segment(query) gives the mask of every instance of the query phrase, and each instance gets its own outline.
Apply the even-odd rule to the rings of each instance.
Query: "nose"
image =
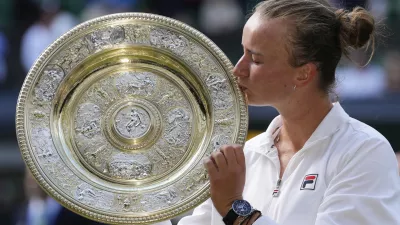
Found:
[[[243,77],[248,76],[248,71],[244,57],[244,54],[239,60],[235,66],[233,70],[233,74],[237,77]]]

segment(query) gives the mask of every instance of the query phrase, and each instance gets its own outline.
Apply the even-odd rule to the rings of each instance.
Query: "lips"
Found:
[[[239,87],[242,92],[244,92],[248,89],[246,87],[240,84],[239,83]]]
[[[240,84],[239,83],[239,87],[244,96],[245,100],[245,104],[248,105],[249,104],[247,92],[246,93],[247,88]]]

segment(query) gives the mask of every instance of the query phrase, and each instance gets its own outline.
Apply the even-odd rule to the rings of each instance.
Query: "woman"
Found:
[[[242,41],[244,54],[235,67],[234,72],[242,89],[247,95],[249,103],[256,106],[271,106],[277,109],[280,115],[274,119],[265,132],[247,142],[243,151],[241,147],[236,145],[225,146],[213,154],[205,163],[211,181],[211,199],[195,209],[193,215],[182,219],[179,225],[220,225],[224,224],[285,225],[400,225],[400,188],[396,158],[394,152],[389,143],[381,134],[367,125],[348,116],[339,104],[330,102],[329,93],[335,82],[335,69],[342,55],[347,55],[348,50],[361,48],[369,44],[373,47],[375,26],[373,17],[363,8],[356,8],[351,12],[340,10],[334,11],[325,0],[266,0],[257,6],[254,13],[244,27]]]

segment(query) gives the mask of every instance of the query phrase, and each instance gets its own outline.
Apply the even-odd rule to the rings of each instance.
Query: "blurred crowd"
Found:
[[[127,12],[143,12],[159,14],[177,19],[201,31],[214,41],[234,64],[242,55],[241,40],[241,32],[246,19],[252,9],[259,1],[255,0],[0,0],[0,95],[8,93],[17,94],[28,71],[45,48],[66,32],[78,24],[97,17],[114,13]],[[380,99],[400,97],[400,44],[399,40],[400,22],[400,0],[331,0],[332,4],[339,7],[350,9],[358,5],[368,8],[374,15],[379,25],[375,53],[374,57],[368,66],[364,66],[369,60],[369,51],[359,51],[351,53],[351,60],[343,59],[337,71],[337,86],[335,91],[341,99]],[[27,225],[95,224],[67,211],[41,191],[27,170],[25,174],[23,199],[7,217],[1,215],[4,210],[0,209],[0,224]],[[5,190],[0,181],[0,192]],[[64,221],[62,215],[69,219]],[[0,195],[0,204],[2,200]]]

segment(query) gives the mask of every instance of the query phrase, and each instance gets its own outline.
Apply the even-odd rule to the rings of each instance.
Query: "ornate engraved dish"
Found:
[[[202,160],[221,145],[229,143],[244,143],[248,124],[247,106],[234,78],[231,74],[232,65],[222,51],[201,33],[178,21],[156,15],[139,13],[125,13],[101,17],[79,25],[54,42],[40,57],[30,71],[21,90],[17,107],[16,123],[18,139],[23,158],[42,188],[66,207],[81,215],[101,222],[119,224],[146,224],[170,219],[200,204],[209,197],[209,184]]]

